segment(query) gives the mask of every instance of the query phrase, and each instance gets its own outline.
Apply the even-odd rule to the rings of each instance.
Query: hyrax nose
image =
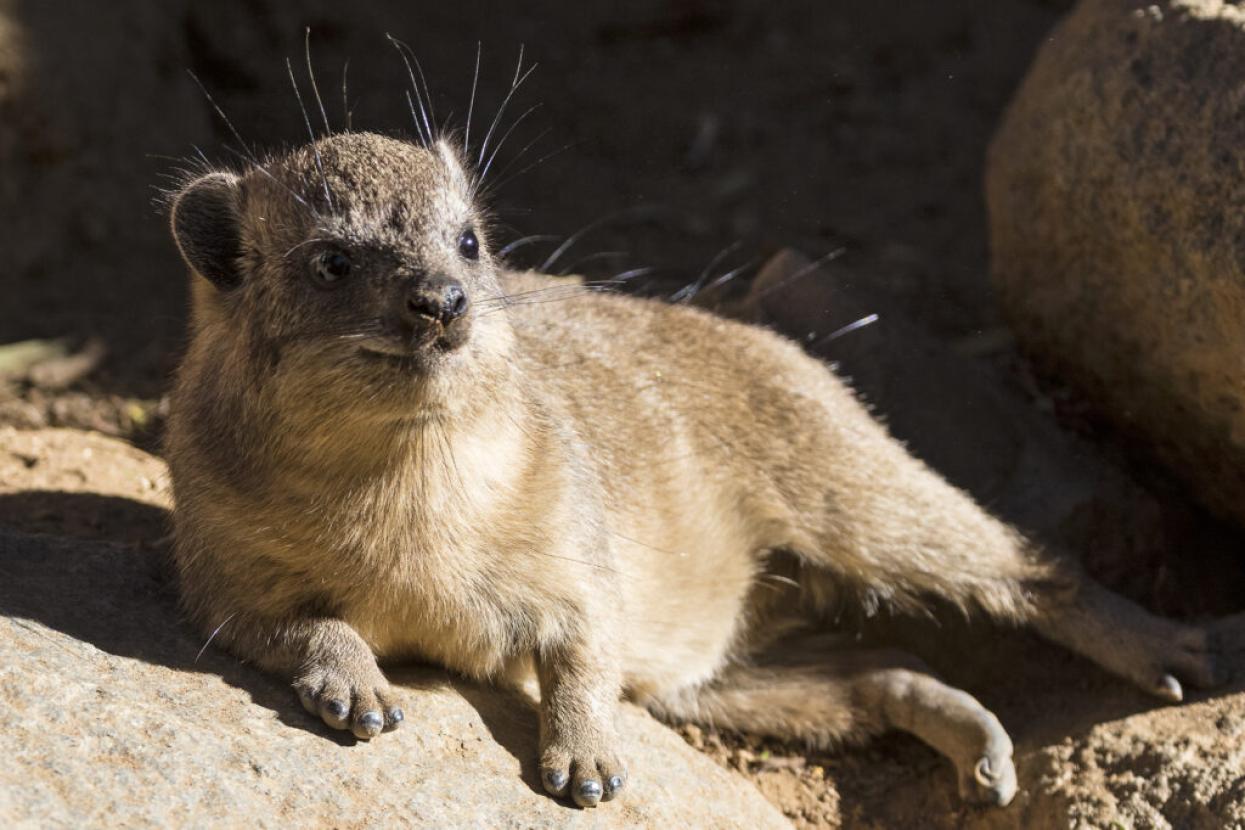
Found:
[[[451,277],[435,276],[419,281],[408,289],[404,302],[403,313],[407,320],[413,323],[419,322],[419,318],[429,318],[447,325],[467,312],[469,303],[466,293],[461,283]]]

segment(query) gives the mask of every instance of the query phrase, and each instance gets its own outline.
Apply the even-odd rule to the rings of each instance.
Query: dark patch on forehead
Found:
[[[401,231],[408,225],[410,214],[408,206],[403,201],[395,201],[390,210],[387,221],[390,228],[396,231]]]

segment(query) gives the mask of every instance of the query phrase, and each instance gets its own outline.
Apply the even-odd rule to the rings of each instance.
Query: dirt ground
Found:
[[[165,229],[158,198],[199,150],[216,163],[237,163],[238,142],[186,74],[192,69],[249,144],[270,149],[306,140],[306,128],[286,75],[285,56],[302,72],[304,26],[311,25],[313,62],[332,124],[343,127],[342,69],[349,60],[348,96],[353,128],[410,134],[403,69],[384,32],[412,42],[432,83],[438,114],[463,118],[479,41],[482,55],[474,131],[498,109],[523,43],[525,60],[540,65],[510,106],[514,116],[539,103],[498,159],[517,174],[494,197],[501,239],[550,235],[515,252],[516,265],[539,265],[564,238],[599,221],[554,268],[607,275],[643,266],[656,267],[631,290],[664,295],[696,279],[760,262],[780,246],[820,255],[843,247],[839,260],[939,342],[961,350],[997,342],[982,358],[1031,385],[1003,330],[989,287],[980,168],[992,129],[1037,46],[1067,3],[1026,0],[856,1],[831,4],[695,0],[632,3],[434,4],[382,0],[360,10],[327,0],[78,4],[0,0],[0,221],[9,240],[0,279],[0,344],[55,338],[63,351],[43,372],[0,367],[0,427],[71,426],[115,434],[148,449],[158,448],[164,391],[178,355],[185,322],[186,276]],[[949,767],[916,741],[897,737],[844,753],[806,755],[797,749],[687,729],[685,738],[752,779],[799,827],[974,826],[1099,826],[1122,816],[1137,826],[1222,826],[1245,799],[1239,783],[1189,784],[1197,770],[1241,768],[1242,695],[1216,697],[1183,709],[1160,709],[1075,659],[1021,635],[971,633],[948,621],[938,635],[956,646],[928,657],[998,712],[1020,744],[1022,777],[1043,783],[1003,814],[967,811],[956,804]],[[1048,388],[1033,398],[1121,462],[1193,521],[1209,521],[1144,460],[1100,432],[1065,392]],[[1203,615],[1236,609],[1211,572],[1177,611]],[[1120,569],[1098,574],[1152,606],[1163,604],[1157,585]],[[84,520],[50,515],[43,530],[73,535]],[[746,284],[753,272],[745,266],[725,290]],[[918,644],[928,632],[904,632]]]

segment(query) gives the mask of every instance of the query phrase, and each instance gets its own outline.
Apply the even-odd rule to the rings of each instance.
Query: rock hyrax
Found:
[[[478,680],[535,678],[541,691],[539,767],[547,791],[587,807],[617,796],[628,776],[616,749],[616,706],[626,696],[668,721],[691,721],[827,745],[898,728],[915,734],[951,759],[968,799],[1006,805],[1017,789],[1010,739],[997,719],[973,697],[940,681],[912,657],[889,651],[795,650],[792,632],[829,624],[840,610],[861,601],[916,611],[932,596],[999,621],[1028,625],[1165,700],[1180,700],[1183,680],[1203,687],[1217,681],[1209,631],[1157,618],[1050,559],[906,452],[827,367],[781,336],[680,305],[587,291],[545,303],[548,277],[506,273],[495,251],[472,172],[449,143],[415,144],[371,134],[343,133],[237,172],[213,172],[188,183],[174,198],[171,230],[193,275],[192,337],[174,391],[167,446],[176,500],[176,553],[184,604],[199,626],[236,654],[291,679],[304,705],[331,726],[367,739],[400,725],[402,709],[376,660],[418,656]]]

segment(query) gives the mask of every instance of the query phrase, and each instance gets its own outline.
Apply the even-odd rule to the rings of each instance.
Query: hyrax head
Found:
[[[479,309],[499,306],[501,292],[469,178],[452,148],[442,142],[425,147],[372,134],[338,134],[241,173],[214,172],[192,181],[174,197],[170,224],[179,249],[190,268],[207,281],[196,289],[196,318],[217,323],[216,337],[233,330],[249,339],[247,346],[301,372],[331,382],[348,378],[391,386],[399,375],[424,380],[498,347],[506,338],[504,315],[481,314]]]

